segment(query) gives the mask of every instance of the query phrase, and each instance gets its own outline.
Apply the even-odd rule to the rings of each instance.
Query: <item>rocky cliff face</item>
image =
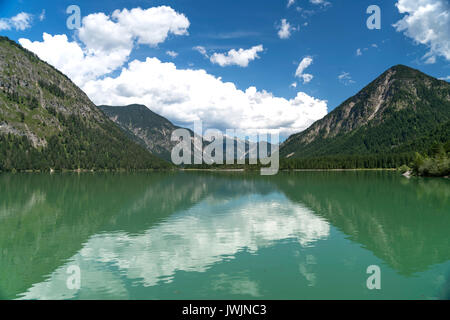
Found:
[[[0,133],[10,133],[27,137],[35,147],[47,145],[47,138],[63,130],[63,127],[55,116],[58,112],[66,116],[71,115],[92,120],[91,124],[104,122],[105,118],[84,93],[67,77],[51,66],[40,60],[32,53],[27,51],[8,39],[2,38],[0,42]]]
[[[407,144],[446,123],[450,117],[450,85],[446,82],[428,76],[418,71],[402,65],[398,65],[389,69],[357,94],[347,100],[322,119],[316,122],[309,128],[303,132],[293,135],[286,140],[281,147],[280,153],[286,157],[321,156],[321,155],[367,153],[400,150],[402,145]]]

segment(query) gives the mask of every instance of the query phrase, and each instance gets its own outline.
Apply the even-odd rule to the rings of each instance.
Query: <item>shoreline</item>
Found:
[[[247,170],[244,168],[232,168],[228,169],[212,168],[173,168],[171,169],[137,169],[133,170],[121,169],[112,170],[104,169],[100,170],[88,169],[83,169],[69,170],[65,169],[59,170],[28,170],[0,171],[0,175],[6,173],[16,174],[21,173],[29,174],[38,173],[46,174],[83,173],[138,173],[151,172],[158,173],[165,172],[169,173],[182,172],[224,172],[255,173],[260,171],[258,170]],[[399,172],[399,175],[408,178],[416,177],[423,178],[442,178],[449,179],[449,176],[429,176],[411,175],[407,177],[396,168],[354,168],[352,169],[280,169],[278,173],[301,172],[355,172],[359,171],[376,172]]]
[[[246,170],[245,168],[232,168],[228,169],[212,168],[175,168],[171,169],[135,169],[131,170],[123,169],[113,169],[115,170],[103,169],[98,170],[92,169],[79,169],[71,170],[67,169],[57,170],[49,169],[51,170],[24,170],[2,171],[0,169],[0,173],[46,173],[52,174],[57,173],[99,173],[138,172],[162,172],[193,171],[200,171],[233,172],[255,172],[259,171],[254,169],[250,170]],[[341,171],[397,171],[397,168],[355,168],[353,169],[280,169],[279,172],[308,172]]]
[[[291,171],[298,172],[306,172],[311,171],[315,172],[320,171],[338,171],[336,172],[343,171],[397,171],[397,169],[395,168],[355,168],[351,169],[301,169],[283,170],[279,170],[284,172],[286,171],[289,172]]]
[[[205,169],[197,168],[181,168],[177,170],[180,171],[212,171],[229,172],[244,172],[247,170],[243,169],[209,169],[203,168]],[[253,171],[257,171],[255,170],[250,170],[249,172]]]

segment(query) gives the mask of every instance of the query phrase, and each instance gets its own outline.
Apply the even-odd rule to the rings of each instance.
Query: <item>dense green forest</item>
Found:
[[[364,155],[332,156],[315,158],[285,159],[280,159],[280,169],[284,170],[307,169],[390,169],[399,168],[402,172],[411,171],[414,175],[425,176],[450,176],[450,143],[447,142],[445,145],[441,143],[436,144],[426,153],[420,153],[416,152],[397,154]],[[438,147],[439,153],[435,152]]]
[[[430,159],[436,156],[438,149],[440,156],[450,153],[450,140],[437,139],[433,140],[432,139],[437,131],[432,130],[427,138],[423,137],[412,145],[411,152],[367,154],[336,155],[317,157],[294,158],[280,159],[280,167],[283,169],[347,169],[392,168],[397,168],[403,165],[412,166],[417,159],[417,155],[421,154],[424,159],[426,158]],[[448,126],[445,130],[449,131]],[[439,138],[443,137],[439,134]]]
[[[283,169],[369,169],[380,168],[389,169],[396,168],[404,164],[410,163],[414,158],[414,152],[409,153],[393,154],[379,154],[357,155],[337,155],[318,157],[303,158],[281,159],[280,162],[280,167]]]
[[[398,169],[403,173],[410,170],[414,175],[427,176],[450,176],[450,140],[445,143],[439,142],[435,142],[429,147],[425,153],[414,152],[394,154],[349,155],[338,155],[323,157],[280,159],[279,170],[312,170],[317,169],[324,170],[369,169]],[[219,170],[230,169],[240,169],[248,171],[253,171],[260,170],[261,165],[240,165],[236,164],[232,165],[217,164],[209,165],[203,164],[201,165],[186,165],[181,167],[188,169],[215,169]]]
[[[417,153],[415,155],[414,161],[410,164],[411,168],[410,170],[408,166],[403,166],[403,171],[407,170],[407,172],[411,170],[414,175],[423,176],[437,176],[435,177],[444,176],[450,176],[450,142],[448,142],[444,145],[440,143],[434,144],[431,149],[429,153],[424,155]]]
[[[41,148],[34,148],[26,136],[6,135],[0,135],[0,171],[47,170],[51,168],[55,170],[75,170],[80,168],[87,170],[113,170],[124,169],[128,170],[151,169],[167,169],[171,167],[168,162],[161,160],[147,152],[144,148],[128,140],[113,123],[104,124],[105,130],[98,128],[91,128],[81,120],[73,115],[67,117],[57,112],[56,117],[66,129],[59,134],[51,137],[48,141],[48,146]]]
[[[334,155],[325,156],[307,157],[280,159],[280,167],[283,169],[342,169],[397,168],[404,165],[414,168],[414,162],[421,166],[431,166],[431,159],[444,159],[450,153],[450,122],[448,121],[439,125],[429,126],[429,131],[420,135],[415,139],[406,144],[402,145],[401,151],[397,152],[383,152],[367,154],[362,150],[357,154],[342,154],[338,153]],[[422,175],[449,175],[444,173],[445,161],[439,165],[441,174],[432,174],[427,170],[420,170]],[[380,131],[380,136],[389,137],[390,132],[384,132]],[[416,155],[421,155],[423,162],[419,161],[421,159]],[[438,166],[436,161],[433,166]],[[371,139],[370,135],[367,139]],[[419,175],[419,170],[416,171]],[[436,170],[431,171],[436,172]]]

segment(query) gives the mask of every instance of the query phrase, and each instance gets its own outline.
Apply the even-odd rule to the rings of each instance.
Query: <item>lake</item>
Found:
[[[349,172],[294,172],[265,177],[249,173],[216,172],[36,174],[0,174],[0,299],[450,299],[450,181],[446,179],[405,178],[396,172],[370,171]],[[379,266],[379,289],[368,289],[368,266]]]

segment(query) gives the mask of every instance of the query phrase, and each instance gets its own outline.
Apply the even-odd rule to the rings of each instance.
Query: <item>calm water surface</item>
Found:
[[[445,179],[406,179],[393,172],[312,172],[286,173],[271,177],[240,173],[184,173],[97,174],[0,174],[0,299],[450,299],[450,181]],[[381,269],[381,290],[368,290],[366,268],[377,264]],[[66,286],[69,266],[78,266],[81,271],[81,288],[73,291]]]

